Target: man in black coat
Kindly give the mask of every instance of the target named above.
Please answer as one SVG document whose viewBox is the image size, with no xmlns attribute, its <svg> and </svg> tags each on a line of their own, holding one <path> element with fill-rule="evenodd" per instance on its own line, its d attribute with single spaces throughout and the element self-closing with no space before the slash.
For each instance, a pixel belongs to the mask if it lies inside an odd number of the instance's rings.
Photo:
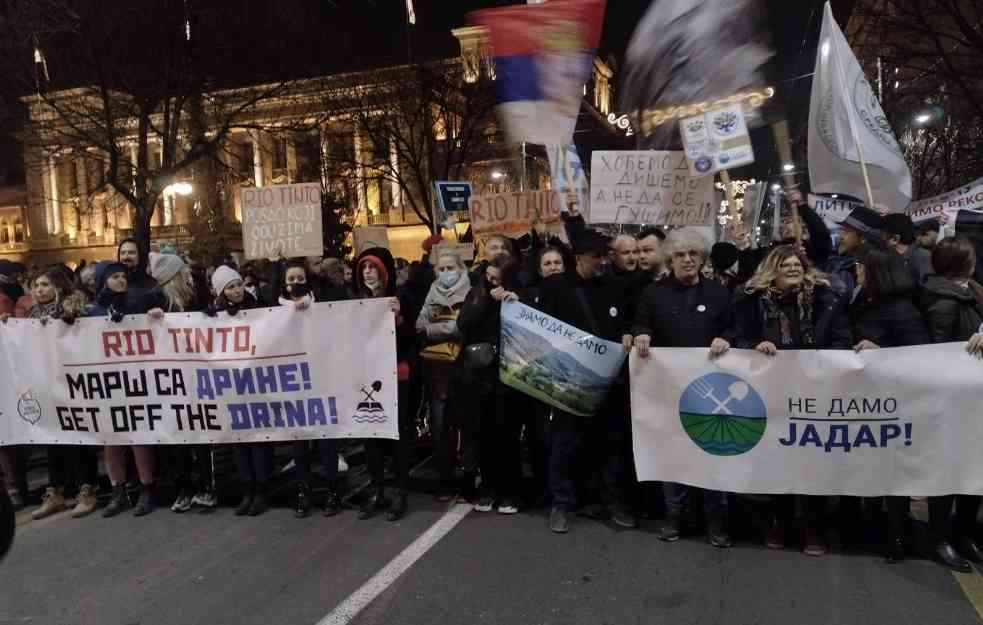
<svg viewBox="0 0 983 625">
<path fill-rule="evenodd" d="M 118 247 L 118 256 L 117 260 L 127 268 L 127 310 L 141 314 L 155 308 L 167 309 L 166 299 L 157 281 L 147 273 L 148 254 L 135 238 L 126 238 L 121 241 Z"/>
<path fill-rule="evenodd" d="M 725 287 L 716 282 L 703 279 L 699 272 L 707 255 L 707 243 L 697 231 L 683 228 L 670 234 L 667 247 L 671 272 L 666 279 L 645 289 L 638 301 L 633 331 L 635 347 L 643 358 L 648 357 L 650 347 L 709 348 L 712 356 L 722 354 L 729 348 L 729 343 L 722 338 L 732 322 L 731 295 Z M 668 515 L 658 538 L 671 543 L 678 540 L 681 516 L 689 500 L 690 488 L 682 484 L 664 483 L 663 487 Z M 730 547 L 731 541 L 725 527 L 727 504 L 726 493 L 704 490 L 704 502 L 710 543 L 718 547 Z"/>
<path fill-rule="evenodd" d="M 630 439 L 627 416 L 624 409 L 627 392 L 623 382 L 616 382 L 596 415 L 584 418 L 554 408 L 549 425 L 549 487 L 552 497 L 550 528 L 559 534 L 569 530 L 569 514 L 577 503 L 577 484 L 574 467 L 577 457 L 587 457 L 592 470 L 601 472 L 602 496 L 616 522 L 624 527 L 634 527 L 637 523 L 625 506 L 621 486 L 624 480 L 625 455 Z M 572 274 L 558 274 L 544 279 L 540 286 L 539 309 L 549 315 L 600 338 L 629 345 L 628 318 L 625 313 L 624 282 L 611 275 L 600 275 L 603 262 L 608 253 L 607 239 L 598 233 L 584 230 L 573 243 L 577 270 Z"/>
</svg>

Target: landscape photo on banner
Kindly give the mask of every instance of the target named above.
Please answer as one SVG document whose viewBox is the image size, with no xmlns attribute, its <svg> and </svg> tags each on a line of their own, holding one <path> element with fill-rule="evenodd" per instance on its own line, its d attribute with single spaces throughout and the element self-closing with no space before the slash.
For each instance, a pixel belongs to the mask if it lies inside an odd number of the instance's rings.
<svg viewBox="0 0 983 625">
<path fill-rule="evenodd" d="M 127 445 L 132 444 L 209 444 L 333 438 L 398 438 L 396 415 L 397 382 L 393 315 L 385 299 L 316 304 L 302 311 L 289 307 L 240 311 L 234 318 L 223 312 L 212 318 L 201 313 L 172 313 L 157 321 L 138 314 L 113 324 L 105 318 L 80 318 L 73 324 L 13 318 L 0 327 L 0 374 L 6 382 L 0 395 L 0 445 L 45 444 Z"/>
<path fill-rule="evenodd" d="M 676 226 L 713 226 L 716 212 L 713 177 L 691 177 L 685 153 L 678 151 L 593 151 L 591 161 L 591 202 L 590 223 L 667 225 Z"/>
<path fill-rule="evenodd" d="M 319 256 L 323 254 L 323 242 L 320 183 L 301 183 L 263 187 L 244 187 L 238 190 L 242 215 L 243 248 L 247 259 L 257 259 L 282 257 Z"/>
<path fill-rule="evenodd" d="M 979 178 L 970 183 L 959 188 L 934 197 L 912 202 L 905 211 L 915 224 L 934 219 L 938 219 L 945 215 L 953 222 L 957 213 L 962 210 L 967 210 L 975 212 L 983 212 L 983 178 Z"/>
<path fill-rule="evenodd" d="M 682 483 L 718 491 L 739 493 L 874 496 L 932 496 L 956 493 L 983 494 L 983 457 L 975 449 L 983 434 L 983 420 L 979 419 L 979 385 L 983 375 L 983 362 L 967 353 L 965 342 L 854 352 L 850 350 L 788 350 L 769 357 L 751 350 L 731 350 L 718 359 L 708 359 L 708 349 L 652 349 L 647 359 L 633 353 L 629 361 L 634 455 L 638 480 Z"/>
<path fill-rule="evenodd" d="M 504 302 L 501 308 L 501 333 L 500 380 L 507 385 L 563 411 L 582 416 L 591 416 L 598 410 L 624 362 L 627 354 L 621 344 L 601 339 L 518 302 Z"/>
</svg>

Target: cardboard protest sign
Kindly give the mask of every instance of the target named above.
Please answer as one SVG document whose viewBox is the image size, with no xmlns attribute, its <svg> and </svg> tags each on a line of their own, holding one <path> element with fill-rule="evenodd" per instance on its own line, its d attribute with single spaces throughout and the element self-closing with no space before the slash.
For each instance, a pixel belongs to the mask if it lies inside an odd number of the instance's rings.
<svg viewBox="0 0 983 625">
<path fill-rule="evenodd" d="M 455 253 L 464 261 L 472 261 L 475 256 L 475 245 L 472 243 L 441 242 L 434 246 L 431 255 L 431 262 L 435 263 L 438 258 L 443 254 L 448 253 Z"/>
<path fill-rule="evenodd" d="M 352 232 L 353 240 L 353 245 L 356 255 L 361 253 L 366 249 L 374 247 L 381 247 L 389 249 L 388 229 L 384 226 L 363 226 L 354 228 Z"/>
<path fill-rule="evenodd" d="M 397 379 L 393 313 L 384 299 L 315 304 L 304 312 L 288 307 L 242 311 L 232 318 L 224 312 L 212 317 L 199 313 L 167 314 L 162 321 L 151 321 L 144 315 L 133 315 L 109 325 L 104 318 L 82 318 L 74 324 L 42 324 L 39 320 L 11 319 L 0 334 L 0 372 L 6 382 L 0 396 L 0 445 L 23 444 L 129 445 L 134 444 L 210 444 L 329 438 L 397 438 Z"/>
<path fill-rule="evenodd" d="M 598 410 L 625 360 L 626 352 L 621 344 L 601 339 L 518 302 L 504 302 L 501 308 L 501 343 L 500 378 L 503 383 L 559 409 L 581 416 L 591 416 Z"/>
<path fill-rule="evenodd" d="M 958 189 L 930 198 L 911 203 L 905 211 L 916 224 L 933 219 L 938 219 L 944 214 L 948 215 L 950 220 L 954 220 L 957 212 L 963 210 L 983 212 L 983 178 L 980 178 Z"/>
<path fill-rule="evenodd" d="M 720 171 L 753 163 L 754 157 L 750 136 L 744 117 L 743 107 L 739 102 L 725 107 L 713 109 L 702 114 L 680 120 L 680 129 L 690 172 L 694 176 L 708 176 Z"/>
<path fill-rule="evenodd" d="M 534 190 L 474 196 L 469 199 L 469 206 L 472 231 L 475 238 L 484 238 L 490 235 L 520 236 L 529 232 L 537 220 L 545 225 L 550 232 L 559 235 L 563 232 L 562 222 L 560 216 L 560 205 L 554 193 L 546 190 Z"/>
<path fill-rule="evenodd" d="M 690 175 L 686 158 L 683 152 L 671 151 L 593 151 L 591 165 L 591 202 L 590 223 L 613 223 L 686 226 L 694 225 L 712 226 L 716 212 L 713 179 L 709 177 L 696 178 Z"/>
<path fill-rule="evenodd" d="M 247 259 L 308 256 L 318 256 L 323 254 L 323 243 L 320 183 L 301 183 L 266 187 L 244 188 L 240 191 L 244 253 Z"/>
</svg>

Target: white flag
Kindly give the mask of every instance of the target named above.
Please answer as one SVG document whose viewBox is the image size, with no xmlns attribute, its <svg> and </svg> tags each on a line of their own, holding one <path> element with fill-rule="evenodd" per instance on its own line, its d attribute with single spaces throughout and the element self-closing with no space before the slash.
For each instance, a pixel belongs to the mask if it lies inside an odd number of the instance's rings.
<svg viewBox="0 0 983 625">
<path fill-rule="evenodd" d="M 873 200 L 893 212 L 903 212 L 911 200 L 911 174 L 902 152 L 883 111 L 858 62 L 833 16 L 831 6 L 827 1 L 825 10 L 813 81 L 809 120 L 808 159 L 812 190 L 819 193 L 842 193 L 866 199 L 867 193 L 860 163 L 861 157 L 866 162 Z"/>
<path fill-rule="evenodd" d="M 416 18 L 413 4 L 413 0 L 406 0 L 408 19 L 410 24 L 415 25 L 416 23 Z"/>
</svg>

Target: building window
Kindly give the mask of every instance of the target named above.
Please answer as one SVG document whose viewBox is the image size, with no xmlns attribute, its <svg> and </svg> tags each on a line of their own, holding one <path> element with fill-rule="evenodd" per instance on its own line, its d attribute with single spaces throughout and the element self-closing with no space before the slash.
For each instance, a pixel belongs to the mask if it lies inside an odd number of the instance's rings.
<svg viewBox="0 0 983 625">
<path fill-rule="evenodd" d="M 274 179 L 282 179 L 283 183 L 287 181 L 288 169 L 287 155 L 288 147 L 288 141 L 287 137 L 278 136 L 273 138 L 272 145 L 272 174 Z"/>
<path fill-rule="evenodd" d="M 9 235 L 8 226 L 6 219 L 2 219 L 0 222 L 0 245 L 5 245 L 10 243 L 10 239 Z"/>
<path fill-rule="evenodd" d="M 24 242 L 25 240 L 24 228 L 23 223 L 19 217 L 14 224 L 14 241 L 20 243 Z"/>
<path fill-rule="evenodd" d="M 311 132 L 299 132 L 295 134 L 294 139 L 296 162 L 295 182 L 319 182 L 321 174 L 320 151 L 320 139 L 318 131 Z"/>
</svg>

